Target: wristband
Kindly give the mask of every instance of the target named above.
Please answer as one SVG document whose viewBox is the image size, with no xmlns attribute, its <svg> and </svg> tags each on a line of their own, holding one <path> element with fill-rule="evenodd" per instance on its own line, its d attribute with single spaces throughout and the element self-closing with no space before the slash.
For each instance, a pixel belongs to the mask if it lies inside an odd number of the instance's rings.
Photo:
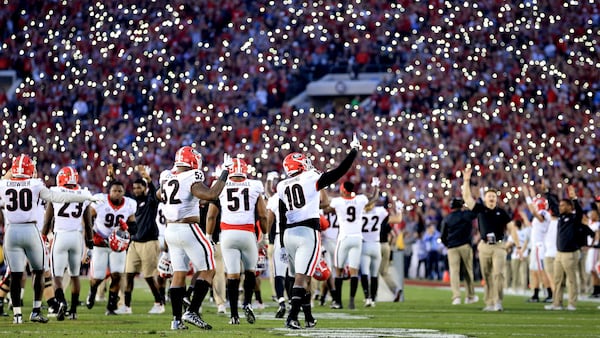
<svg viewBox="0 0 600 338">
<path fill-rule="evenodd" d="M 223 170 L 219 178 L 219 180 L 224 181 L 222 182 L 226 182 L 228 178 L 229 172 L 228 170 Z"/>
<path fill-rule="evenodd" d="M 526 199 L 526 203 L 529 204 L 531 204 L 533 201 L 531 197 L 528 196 L 524 199 Z"/>
</svg>

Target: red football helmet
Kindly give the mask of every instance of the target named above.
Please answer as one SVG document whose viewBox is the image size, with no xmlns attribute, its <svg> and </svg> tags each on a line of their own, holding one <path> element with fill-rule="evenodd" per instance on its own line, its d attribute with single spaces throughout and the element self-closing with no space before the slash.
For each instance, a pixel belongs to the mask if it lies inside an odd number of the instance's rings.
<svg viewBox="0 0 600 338">
<path fill-rule="evenodd" d="M 283 166 L 287 176 L 293 176 L 304 171 L 312 169 L 312 163 L 308 157 L 304 154 L 295 152 L 290 154 L 286 156 L 283 162 Z"/>
<path fill-rule="evenodd" d="M 331 275 L 331 271 L 326 262 L 323 256 L 321 254 L 321 257 L 317 265 L 314 274 L 313 272 L 313 277 L 318 280 L 320 281 L 324 281 L 328 280 Z"/>
<path fill-rule="evenodd" d="M 34 175 L 35 169 L 33 162 L 29 156 L 24 154 L 21 154 L 13 159 L 11 169 L 12 177 L 14 178 L 29 179 Z"/>
<path fill-rule="evenodd" d="M 247 177 L 248 170 L 248 166 L 244 160 L 239 158 L 234 158 L 233 161 L 233 165 L 230 167 L 228 169 L 230 176 L 238 176 Z"/>
<path fill-rule="evenodd" d="M 197 169 L 201 167 L 202 163 L 202 157 L 200 153 L 190 146 L 184 146 L 178 150 L 175 157 L 175 161 L 174 166 L 188 167 L 192 169 Z"/>
<path fill-rule="evenodd" d="M 121 230 L 120 228 L 116 228 L 116 229 L 112 231 L 109 237 L 109 245 L 112 250 L 116 252 L 121 252 L 127 250 L 130 242 L 130 235 L 128 231 Z"/>
<path fill-rule="evenodd" d="M 536 207 L 537 211 L 546 210 L 548 209 L 548 203 L 546 199 L 544 198 L 538 197 L 533 199 L 533 202 Z"/>
<path fill-rule="evenodd" d="M 58 186 L 73 185 L 77 185 L 78 183 L 79 176 L 76 170 L 72 167 L 68 166 L 69 167 L 65 167 L 61 168 L 57 175 L 57 182 Z"/>
</svg>

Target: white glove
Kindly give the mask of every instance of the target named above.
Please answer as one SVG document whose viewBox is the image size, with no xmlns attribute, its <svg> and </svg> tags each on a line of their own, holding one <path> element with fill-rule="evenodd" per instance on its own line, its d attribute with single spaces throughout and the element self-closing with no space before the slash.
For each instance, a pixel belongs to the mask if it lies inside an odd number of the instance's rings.
<svg viewBox="0 0 600 338">
<path fill-rule="evenodd" d="M 222 167 L 227 170 L 229 170 L 233 165 L 233 161 L 230 155 L 226 153 L 224 153 L 224 157 Z"/>
<path fill-rule="evenodd" d="M 357 133 L 353 133 L 353 139 L 350 145 L 352 149 L 361 150 L 362 148 L 362 147 L 358 138 L 356 134 Z"/>
<path fill-rule="evenodd" d="M 401 213 L 402 212 L 404 208 L 404 204 L 401 200 L 397 200 L 395 203 L 396 212 L 399 213 Z"/>
<path fill-rule="evenodd" d="M 261 236 L 261 240 L 258 243 L 258 247 L 260 248 L 268 246 L 268 234 L 264 234 Z"/>
<path fill-rule="evenodd" d="M 380 183 L 380 181 L 378 177 L 373 177 L 372 179 L 371 186 L 374 187 L 379 187 Z"/>
<path fill-rule="evenodd" d="M 279 173 L 275 171 L 270 171 L 272 172 L 267 173 L 267 181 L 272 181 L 278 177 L 279 175 Z"/>
</svg>

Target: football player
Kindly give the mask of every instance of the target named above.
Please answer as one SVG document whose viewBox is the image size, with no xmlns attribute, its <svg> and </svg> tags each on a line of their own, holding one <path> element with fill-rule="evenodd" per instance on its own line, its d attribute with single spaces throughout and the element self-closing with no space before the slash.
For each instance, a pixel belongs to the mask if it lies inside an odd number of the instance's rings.
<svg viewBox="0 0 600 338">
<path fill-rule="evenodd" d="M 363 241 L 361 255 L 361 282 L 365 295 L 365 306 L 374 308 L 378 289 L 378 276 L 381 271 L 381 265 L 386 264 L 385 271 L 382 275 L 389 288 L 396 293 L 398 292 L 396 284 L 391 277 L 387 275 L 389 263 L 389 243 L 386 250 L 382 250 L 382 238 L 381 234 L 384 227 L 389 227 L 388 221 L 391 217 L 393 223 L 401 222 L 401 216 L 395 215 L 390 216 L 389 212 L 382 206 L 370 202 L 366 207 L 362 217 L 362 237 Z M 387 235 L 383 243 L 388 244 Z"/>
<path fill-rule="evenodd" d="M 530 284 L 533 288 L 533 295 L 527 302 L 539 302 L 539 286 L 541 282 L 548 292 L 548 299 L 553 299 L 552 295 L 551 282 L 544 270 L 543 260 L 545 255 L 544 238 L 548 230 L 551 219 L 550 213 L 548 210 L 548 203 L 546 199 L 541 197 L 535 197 L 535 193 L 532 187 L 523 187 L 522 190 L 526 200 L 527 206 L 533 217 L 531 221 L 531 237 L 529 243 L 530 257 L 529 255 Z M 518 249 L 518 254 L 521 255 L 523 249 Z M 521 243 L 514 243 L 519 247 Z"/>
<path fill-rule="evenodd" d="M 160 181 L 161 185 L 159 190 L 165 205 L 163 210 L 167 223 L 165 234 L 165 239 L 168 246 L 173 269 L 173 278 L 171 284 L 170 291 L 173 319 L 171 326 L 171 330 L 178 330 L 187 329 L 183 321 L 190 323 L 203 329 L 209 329 L 213 327 L 205 322 L 198 313 L 202 302 L 211 287 L 215 267 L 214 254 L 214 248 L 209 239 L 200 228 L 199 204 L 200 200 L 216 200 L 225 186 L 229 173 L 228 168 L 234 164 L 229 154 L 224 154 L 223 170 L 217 182 L 209 188 L 203 183 L 205 174 L 201 171 L 202 161 L 200 153 L 190 146 L 184 146 L 177 151 L 173 170 L 161 173 Z M 185 280 L 189 267 L 189 260 L 193 265 L 194 269 L 200 272 L 195 284 L 193 297 L 190 306 L 182 316 L 183 299 L 185 295 Z"/>
<path fill-rule="evenodd" d="M 298 315 L 301 307 L 305 315 L 305 327 L 313 327 L 317 324 L 311 312 L 309 282 L 320 259 L 321 247 L 319 231 L 320 227 L 320 191 L 339 180 L 351 168 L 361 146 L 355 134 L 350 144 L 351 148 L 350 152 L 338 167 L 322 174 L 313 168 L 312 164 L 307 155 L 295 152 L 288 155 L 284 158 L 283 165 L 287 178 L 278 183 L 276 191 L 279 197 L 280 228 L 283 232 L 283 243 L 289 258 L 289 268 L 295 279 L 291 294 L 292 307 L 286 320 L 286 327 L 293 329 L 302 329 L 298 320 Z"/>
<path fill-rule="evenodd" d="M 6 228 L 4 239 L 4 249 L 5 257 L 11 272 L 11 297 L 13 301 L 21 299 L 21 288 L 20 283 L 16 282 L 22 279 L 26 261 L 29 261 L 33 276 L 33 286 L 34 292 L 33 309 L 29 319 L 33 322 L 47 323 L 48 319 L 41 315 L 41 304 L 43 285 L 43 273 L 46 259 L 45 254 L 45 246 L 37 225 L 37 217 L 35 211 L 38 201 L 43 200 L 51 202 L 68 202 L 77 203 L 96 199 L 89 193 L 78 194 L 71 192 L 59 192 L 48 189 L 40 179 L 34 177 L 36 171 L 34 163 L 28 155 L 22 154 L 14 158 L 12 164 L 10 172 L 5 179 L 0 179 L 0 197 L 5 203 L 4 215 Z M 21 303 L 13 305 L 13 323 L 18 324 L 23 323 Z"/>
<path fill-rule="evenodd" d="M 347 263 L 349 267 L 350 279 L 350 299 L 348 305 L 349 309 L 354 309 L 355 305 L 354 300 L 358 286 L 359 279 L 358 274 L 361 259 L 362 243 L 362 216 L 367 204 L 376 202 L 379 192 L 379 179 L 374 177 L 371 184 L 374 189 L 373 194 L 368 197 L 363 194 L 356 194 L 354 191 L 354 183 L 347 181 L 342 183 L 340 187 L 341 196 L 330 199 L 330 207 L 335 209 L 339 225 L 339 231 L 334 258 L 334 265 L 336 270 L 335 285 L 337 299 L 332 304 L 332 308 L 337 309 L 343 308 L 341 296 L 343 281 L 342 272 Z"/>
<path fill-rule="evenodd" d="M 244 270 L 244 292 L 243 309 L 247 322 L 252 324 L 256 321 L 251 302 L 256 283 L 256 277 L 255 273 L 258 257 L 257 237 L 255 231 L 256 218 L 261 222 L 262 240 L 266 242 L 268 229 L 267 230 L 266 208 L 263 196 L 264 190 L 262 182 L 254 179 L 248 179 L 248 166 L 242 158 L 235 158 L 232 165 L 229 169 L 229 177 L 219 197 L 220 208 L 215 204 L 210 204 L 207 216 L 207 235 L 212 241 L 212 235 L 215 228 L 216 218 L 220 211 L 220 242 L 227 280 L 227 290 L 231 314 L 230 324 L 240 324 L 238 310 L 238 302 L 241 266 Z"/>
<path fill-rule="evenodd" d="M 68 266 L 71 276 L 71 307 L 68 312 L 71 319 L 77 319 L 77 307 L 79 303 L 80 283 L 79 274 L 83 253 L 84 243 L 88 249 L 92 249 L 92 221 L 89 203 L 87 201 L 76 203 L 49 203 L 47 207 L 42 232 L 43 238 L 47 238 L 51 230 L 53 234 L 53 242 L 51 248 L 51 269 L 54 281 L 55 296 L 59 304 L 57 315 L 57 320 L 64 321 L 67 305 L 62 284 L 64 272 Z M 57 186 L 49 188 L 54 191 L 70 191 L 80 194 L 87 193 L 87 188 L 81 188 L 78 184 L 79 175 L 73 167 L 62 167 L 57 175 Z"/>
<path fill-rule="evenodd" d="M 108 185 L 109 194 L 97 194 L 99 201 L 91 205 L 91 213 L 94 220 L 93 248 L 91 257 L 92 277 L 90 281 L 90 291 L 87 297 L 86 304 L 88 309 L 93 308 L 98 287 L 106 275 L 107 267 L 110 271 L 111 283 L 109 287 L 109 296 L 106 308 L 106 315 L 115 315 L 118 305 L 121 275 L 125 272 L 126 254 L 122 247 L 126 239 L 121 234 L 126 232 L 129 226 L 135 227 L 135 214 L 137 206 L 135 200 L 125 196 L 125 188 L 122 182 L 113 179 Z M 111 241 L 114 237 L 117 247 Z"/>
</svg>

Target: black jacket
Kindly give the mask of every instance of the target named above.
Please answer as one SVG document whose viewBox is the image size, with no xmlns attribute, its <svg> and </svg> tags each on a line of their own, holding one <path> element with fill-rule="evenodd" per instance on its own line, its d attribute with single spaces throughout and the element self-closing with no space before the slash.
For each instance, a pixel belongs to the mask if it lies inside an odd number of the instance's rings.
<svg viewBox="0 0 600 338">
<path fill-rule="evenodd" d="M 557 228 L 557 250 L 560 252 L 573 252 L 579 250 L 580 246 L 578 239 L 578 233 L 580 230 L 583 213 L 581 206 L 577 200 L 572 200 L 575 209 L 575 213 L 564 213 L 559 216 Z"/>
<path fill-rule="evenodd" d="M 441 239 L 443 244 L 448 248 L 452 248 L 461 246 L 465 244 L 470 244 L 472 240 L 473 221 L 477 216 L 477 214 L 469 210 L 454 210 L 442 220 L 442 232 Z"/>
</svg>

